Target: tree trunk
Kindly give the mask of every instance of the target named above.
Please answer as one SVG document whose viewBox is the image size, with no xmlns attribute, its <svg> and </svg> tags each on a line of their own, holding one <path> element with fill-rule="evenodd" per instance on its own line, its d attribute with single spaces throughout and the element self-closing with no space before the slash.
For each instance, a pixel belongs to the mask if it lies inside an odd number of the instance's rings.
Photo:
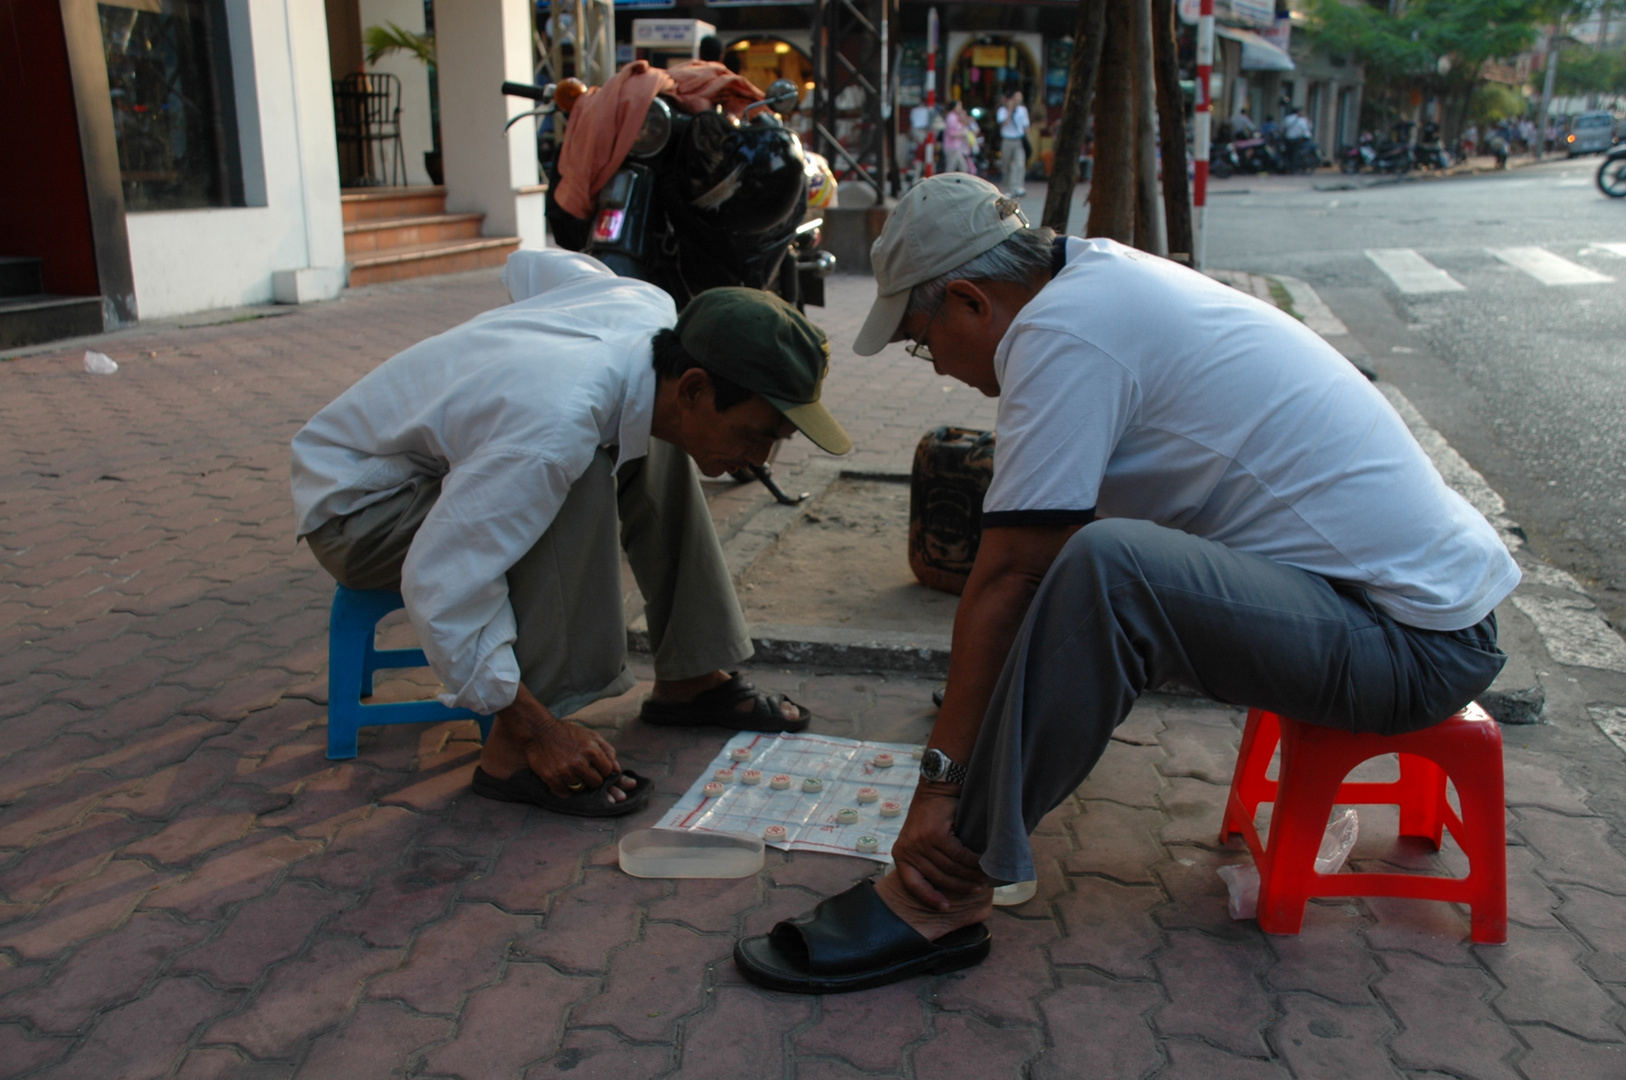
<svg viewBox="0 0 1626 1080">
<path fill-rule="evenodd" d="M 1159 130 L 1162 154 L 1162 182 L 1168 250 L 1172 258 L 1190 265 L 1194 248 L 1193 215 L 1187 169 L 1185 101 L 1180 85 L 1174 0 L 1153 0 L 1152 8 Z"/>
<path fill-rule="evenodd" d="M 1153 0 L 1132 0 L 1135 149 L 1135 245 L 1141 249 L 1160 256 L 1168 254 L 1162 210 L 1159 197 L 1156 116 L 1156 88 L 1151 10 Z"/>
<path fill-rule="evenodd" d="M 1087 235 L 1107 237 L 1128 244 L 1134 242 L 1135 194 L 1134 114 L 1132 6 L 1137 0 L 1105 0 L 1104 34 L 1095 97 L 1095 146 Z"/>
<path fill-rule="evenodd" d="M 1063 234 L 1067 229 L 1072 196 L 1078 182 L 1080 152 L 1084 147 L 1088 122 L 1101 55 L 1105 0 L 1080 0 L 1065 98 L 1059 124 L 1054 137 L 1052 166 L 1041 224 Z"/>
</svg>

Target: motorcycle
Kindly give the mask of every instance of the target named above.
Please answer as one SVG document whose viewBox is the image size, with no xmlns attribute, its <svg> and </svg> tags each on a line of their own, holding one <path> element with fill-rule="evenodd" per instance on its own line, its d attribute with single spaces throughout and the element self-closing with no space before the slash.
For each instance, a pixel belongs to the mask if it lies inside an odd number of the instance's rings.
<svg viewBox="0 0 1626 1080">
<path fill-rule="evenodd" d="M 1439 134 L 1438 126 L 1430 122 L 1423 127 L 1420 140 L 1414 150 L 1414 158 L 1418 167 L 1433 168 L 1443 171 L 1449 169 L 1454 163 L 1451 154 L 1444 146 Z"/>
<path fill-rule="evenodd" d="M 1377 153 L 1370 132 L 1362 132 L 1359 137 L 1356 144 L 1346 147 L 1341 155 L 1340 168 L 1343 173 L 1353 175 L 1365 168 L 1376 172 Z"/>
<path fill-rule="evenodd" d="M 1284 140 L 1280 150 L 1280 157 L 1288 174 L 1315 173 L 1322 165 L 1321 153 L 1319 147 L 1313 139 L 1306 138 L 1298 140 Z"/>
<path fill-rule="evenodd" d="M 1271 140 L 1261 137 L 1253 137 L 1220 144 L 1211 152 L 1210 175 L 1222 179 L 1237 173 L 1251 174 L 1285 172 L 1281 153 Z"/>
<path fill-rule="evenodd" d="M 796 135 L 782 124 L 773 110 L 793 108 L 800 95 L 793 83 L 781 79 L 770 86 L 768 96 L 747 108 L 738 123 L 720 112 L 683 113 L 662 96 L 654 99 L 623 165 L 597 195 L 593 217 L 587 221 L 565 213 L 552 196 L 558 185 L 557 161 L 549 170 L 548 222 L 559 246 L 593 255 L 618 274 L 652 282 L 670 293 L 680 307 L 706 288 L 729 285 L 768 289 L 797 305 L 822 304 L 823 281 L 834 269 L 834 256 L 817 249 L 822 218 L 807 217 L 809 178 L 818 174 Z M 509 121 L 554 110 L 565 114 L 586 89 L 569 78 L 556 87 L 503 83 L 503 93 L 537 100 L 544 107 Z"/>
<path fill-rule="evenodd" d="M 1615 146 L 1606 152 L 1605 157 L 1596 174 L 1596 184 L 1605 195 L 1614 198 L 1626 198 L 1626 142 Z"/>
<path fill-rule="evenodd" d="M 817 156 L 804 153 L 798 135 L 783 125 L 774 110 L 791 111 L 801 94 L 789 80 L 776 80 L 763 99 L 747 106 L 738 122 L 718 110 L 684 114 L 664 97 L 656 96 L 622 165 L 598 193 L 591 219 L 581 219 L 567 212 L 554 201 L 559 182 L 558 158 L 548 167 L 547 221 L 559 246 L 591 255 L 619 275 L 650 282 L 672 295 L 680 310 L 696 293 L 718 286 L 742 286 L 772 291 L 798 307 L 824 304 L 824 279 L 835 269 L 835 255 L 819 249 L 822 217 L 808 213 L 809 186 L 827 182 L 827 168 Z M 502 93 L 538 101 L 538 108 L 510 119 L 508 128 L 527 117 L 568 112 L 587 89 L 579 80 L 567 79 L 554 86 L 502 83 Z M 780 490 L 766 467 L 752 467 L 750 478 L 759 479 L 782 504 L 800 502 Z"/>
<path fill-rule="evenodd" d="M 1416 163 L 1412 149 L 1402 129 L 1405 125 L 1398 125 L 1390 137 L 1378 143 L 1370 132 L 1362 132 L 1356 144 L 1345 149 L 1339 165 L 1344 173 L 1353 175 L 1364 168 L 1374 172 L 1407 173 Z"/>
</svg>

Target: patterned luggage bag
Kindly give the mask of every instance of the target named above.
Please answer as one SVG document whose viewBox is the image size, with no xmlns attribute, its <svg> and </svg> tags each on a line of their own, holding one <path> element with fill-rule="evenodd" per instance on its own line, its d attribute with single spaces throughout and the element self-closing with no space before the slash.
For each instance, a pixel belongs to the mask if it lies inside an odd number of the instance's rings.
<svg viewBox="0 0 1626 1080">
<path fill-rule="evenodd" d="M 941 427 L 928 432 L 918 443 L 912 470 L 908 551 L 911 570 L 922 585 L 957 595 L 962 594 L 980 543 L 983 498 L 992 477 L 995 436 L 992 432 L 956 427 Z"/>
</svg>

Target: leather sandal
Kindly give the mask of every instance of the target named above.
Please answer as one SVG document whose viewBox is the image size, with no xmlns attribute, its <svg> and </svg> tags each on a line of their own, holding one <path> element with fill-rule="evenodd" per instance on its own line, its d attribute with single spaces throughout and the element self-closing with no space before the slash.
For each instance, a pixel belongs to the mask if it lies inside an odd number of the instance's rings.
<svg viewBox="0 0 1626 1080">
<path fill-rule="evenodd" d="M 578 791 L 562 798 L 553 794 L 542 780 L 529 768 L 522 768 L 506 779 L 498 779 L 477 766 L 472 779 L 472 788 L 476 794 L 498 801 L 527 803 L 562 814 L 593 818 L 622 816 L 640 810 L 651 800 L 654 782 L 627 769 L 611 775 L 597 788 Z M 634 779 L 635 785 L 622 801 L 611 801 L 608 789 L 624 776 Z"/>
<path fill-rule="evenodd" d="M 753 684 L 741 678 L 737 672 L 731 672 L 728 680 L 683 703 L 645 700 L 640 713 L 640 720 L 660 726 L 714 726 L 734 730 L 774 732 L 800 732 L 808 726 L 812 715 L 808 710 L 781 694 L 768 694 L 755 688 Z M 784 702 L 796 706 L 798 719 L 785 720 L 781 708 Z M 741 711 L 737 707 L 744 701 L 754 702 L 751 710 Z"/>
<path fill-rule="evenodd" d="M 842 893 L 820 902 L 811 913 L 778 923 L 769 934 L 737 941 L 733 955 L 735 964 L 749 981 L 770 989 L 807 994 L 840 993 L 873 988 L 919 975 L 939 975 L 972 966 L 986 958 L 991 948 L 989 932 L 984 922 L 961 928 L 930 942 L 887 908 L 868 879 Z"/>
</svg>

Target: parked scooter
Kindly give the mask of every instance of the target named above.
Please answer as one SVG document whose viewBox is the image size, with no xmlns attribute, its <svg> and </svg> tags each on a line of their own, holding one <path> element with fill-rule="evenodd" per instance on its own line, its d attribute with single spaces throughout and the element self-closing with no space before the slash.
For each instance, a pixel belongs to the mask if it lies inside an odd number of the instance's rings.
<svg viewBox="0 0 1626 1080">
<path fill-rule="evenodd" d="M 591 254 L 620 275 L 649 281 L 670 292 L 680 307 L 699 291 L 726 284 L 773 290 L 792 303 L 822 301 L 822 278 L 833 270 L 833 256 L 815 249 L 820 221 L 806 222 L 809 162 L 796 135 L 781 123 L 773 110 L 794 108 L 800 92 L 787 79 L 772 84 L 768 97 L 749 106 L 738 123 L 720 112 L 683 113 L 664 97 L 655 98 L 624 164 L 598 194 L 592 220 L 576 219 L 557 205 L 550 190 L 546 211 L 555 239 L 562 247 Z M 556 88 L 503 83 L 503 93 L 531 98 L 566 114 L 583 89 L 568 78 Z M 787 254 L 795 273 L 784 272 Z M 549 177 L 551 189 L 556 189 L 557 173 Z"/>
<path fill-rule="evenodd" d="M 1604 194 L 1613 198 L 1626 198 L 1626 143 L 1618 144 L 1608 151 L 1596 174 L 1597 185 Z"/>
<path fill-rule="evenodd" d="M 1444 146 L 1440 137 L 1438 125 L 1429 123 L 1423 126 L 1420 139 L 1413 151 L 1414 160 L 1419 167 L 1437 169 L 1443 171 L 1449 169 L 1454 163 L 1452 155 Z"/>
<path fill-rule="evenodd" d="M 774 109 L 792 110 L 801 94 L 788 79 L 771 83 L 765 98 L 748 106 L 738 122 L 718 110 L 686 114 L 665 97 L 655 97 L 623 165 L 597 194 L 593 218 L 583 221 L 556 204 L 557 164 L 550 172 L 546 212 L 554 239 L 561 247 L 594 256 L 617 274 L 650 282 L 671 294 L 680 309 L 698 292 L 723 285 L 771 290 L 797 306 L 823 303 L 823 280 L 834 270 L 835 256 L 818 248 L 822 218 L 807 215 L 810 179 L 825 180 L 795 134 L 781 123 Z M 539 108 L 508 123 L 554 110 L 566 114 L 586 89 L 578 80 L 541 87 L 505 82 L 501 92 L 538 101 Z M 783 503 L 798 503 L 775 486 L 766 467 L 751 471 Z"/>
</svg>

